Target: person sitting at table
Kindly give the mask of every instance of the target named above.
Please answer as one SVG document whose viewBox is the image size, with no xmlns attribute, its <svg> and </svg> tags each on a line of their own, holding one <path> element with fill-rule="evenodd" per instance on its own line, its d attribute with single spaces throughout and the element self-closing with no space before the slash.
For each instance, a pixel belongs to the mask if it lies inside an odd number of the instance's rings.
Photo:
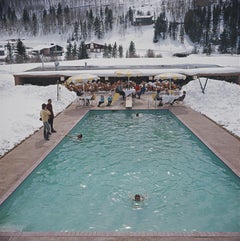
<svg viewBox="0 0 240 241">
<path fill-rule="evenodd" d="M 110 106 L 112 102 L 112 95 L 111 94 L 109 95 L 107 100 L 108 100 L 107 106 Z"/>
<path fill-rule="evenodd" d="M 138 83 L 134 86 L 135 92 L 135 93 L 131 95 L 135 98 L 137 96 L 135 95 L 141 91 L 141 88 L 139 84 Z"/>
<path fill-rule="evenodd" d="M 115 89 L 116 93 L 119 93 L 123 98 L 124 100 L 125 98 L 125 92 L 124 92 L 121 84 L 120 82 L 116 89 L 116 91 Z"/>
<path fill-rule="evenodd" d="M 163 105 L 162 100 L 162 96 L 160 94 L 160 88 L 159 90 L 158 88 L 157 93 L 155 97 L 155 100 L 159 100 L 159 105 L 157 106 L 162 106 Z"/>
<path fill-rule="evenodd" d="M 142 86 L 140 91 L 138 92 L 136 92 L 136 94 L 140 100 L 140 96 L 146 92 L 146 89 L 145 82 Z"/>
<path fill-rule="evenodd" d="M 95 93 L 92 92 L 91 95 L 91 97 L 86 99 L 87 103 L 86 104 L 87 106 L 90 105 L 90 101 L 96 100 L 96 96 Z"/>
<path fill-rule="evenodd" d="M 98 105 L 98 107 L 101 107 L 99 106 L 105 102 L 104 95 L 101 95 Z"/>
<path fill-rule="evenodd" d="M 83 92 L 79 89 L 77 89 L 76 92 L 76 94 L 78 97 L 83 95 Z"/>
<path fill-rule="evenodd" d="M 176 98 L 169 104 L 173 105 L 174 102 L 179 101 L 183 101 L 186 95 L 186 91 L 183 91 L 183 94 L 177 98 Z"/>
</svg>

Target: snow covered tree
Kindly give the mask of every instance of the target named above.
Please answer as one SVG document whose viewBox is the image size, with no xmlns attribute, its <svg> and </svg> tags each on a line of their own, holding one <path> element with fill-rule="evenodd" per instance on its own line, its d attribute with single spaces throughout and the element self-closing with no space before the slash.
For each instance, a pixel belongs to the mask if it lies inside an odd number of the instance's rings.
<svg viewBox="0 0 240 241">
<path fill-rule="evenodd" d="M 152 49 L 148 49 L 145 56 L 148 58 L 154 58 L 155 56 L 155 54 L 153 50 Z"/>
<path fill-rule="evenodd" d="M 129 58 L 133 58 L 136 57 L 136 52 L 135 45 L 133 41 L 130 42 L 129 50 L 128 55 L 129 53 Z"/>
<path fill-rule="evenodd" d="M 103 58 L 108 58 L 108 50 L 107 45 L 105 42 L 103 54 Z"/>
<path fill-rule="evenodd" d="M 22 63 L 26 62 L 27 58 L 26 51 L 26 49 L 23 43 L 20 39 L 17 40 L 16 53 L 16 62 L 18 63 Z"/>
<path fill-rule="evenodd" d="M 112 55 L 112 52 L 113 48 L 111 44 L 108 44 L 107 49 L 109 59 Z"/>
<path fill-rule="evenodd" d="M 72 60 L 73 58 L 72 54 L 73 44 L 72 46 L 71 42 L 69 42 L 66 48 L 66 54 L 65 52 L 66 57 L 65 55 L 66 60 Z"/>
<path fill-rule="evenodd" d="M 118 55 L 121 59 L 123 56 L 123 49 L 122 45 L 119 45 L 118 50 Z"/>
<path fill-rule="evenodd" d="M 72 50 L 72 55 L 73 59 L 77 59 L 78 54 L 77 51 L 77 46 L 76 42 L 74 42 Z"/>
<path fill-rule="evenodd" d="M 24 7 L 23 14 L 23 18 L 22 16 L 23 23 L 25 30 L 29 31 L 28 30 L 28 29 L 30 22 L 30 18 L 28 10 L 25 8 Z"/>
<path fill-rule="evenodd" d="M 155 23 L 154 34 L 154 42 L 158 42 L 159 38 L 164 39 L 166 39 L 167 26 L 168 26 L 167 20 L 165 16 L 165 13 L 161 13 L 159 17 L 157 19 Z"/>
<path fill-rule="evenodd" d="M 74 40 L 78 41 L 79 39 L 79 23 L 76 21 L 74 24 L 74 28 L 73 32 Z"/>
<path fill-rule="evenodd" d="M 130 6 L 129 9 L 127 13 L 128 21 L 133 25 L 134 20 L 133 17 L 134 14 L 132 9 Z"/>
<path fill-rule="evenodd" d="M 224 54 L 229 52 L 229 43 L 230 41 L 229 36 L 226 29 L 225 28 L 220 36 L 220 42 L 219 47 L 218 49 L 220 53 Z"/>
<path fill-rule="evenodd" d="M 37 17 L 35 13 L 33 13 L 32 20 L 32 25 L 31 23 L 32 27 L 31 26 L 33 36 L 36 36 L 38 32 L 38 24 Z"/>
<path fill-rule="evenodd" d="M 117 58 L 117 46 L 116 42 L 115 42 L 112 49 L 112 56 L 113 58 Z"/>
<path fill-rule="evenodd" d="M 61 3 L 58 3 L 57 12 L 57 14 L 56 15 L 59 29 L 61 29 L 63 25 L 63 16 Z"/>
<path fill-rule="evenodd" d="M 107 7 L 105 9 L 105 25 L 106 31 L 112 30 L 113 26 L 113 14 L 112 10 Z"/>
<path fill-rule="evenodd" d="M 98 16 L 95 18 L 94 25 L 95 37 L 96 35 L 98 39 L 101 39 L 103 34 L 102 31 L 100 19 L 98 17 Z"/>
<path fill-rule="evenodd" d="M 89 58 L 88 55 L 86 46 L 84 42 L 85 41 L 81 41 L 81 42 L 78 49 L 78 59 L 88 59 Z"/>
</svg>

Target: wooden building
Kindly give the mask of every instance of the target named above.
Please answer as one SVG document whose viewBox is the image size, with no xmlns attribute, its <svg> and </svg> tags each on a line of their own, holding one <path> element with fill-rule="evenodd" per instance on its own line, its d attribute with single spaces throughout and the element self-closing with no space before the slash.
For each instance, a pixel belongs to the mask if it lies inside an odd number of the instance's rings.
<svg viewBox="0 0 240 241">
<path fill-rule="evenodd" d="M 134 19 L 134 25 L 136 26 L 149 25 L 153 24 L 153 16 L 148 15 L 146 16 L 136 16 Z"/>
<path fill-rule="evenodd" d="M 32 51 L 32 55 L 36 55 L 37 56 L 41 55 L 50 57 L 55 56 L 62 56 L 62 55 L 64 51 L 63 52 L 63 47 L 60 46 L 55 44 L 51 44 L 50 46 L 39 46 L 33 49 Z"/>
<path fill-rule="evenodd" d="M 97 43 L 91 42 L 90 43 L 86 43 L 85 45 L 88 51 L 91 52 L 99 53 L 104 51 L 105 45 Z"/>
</svg>

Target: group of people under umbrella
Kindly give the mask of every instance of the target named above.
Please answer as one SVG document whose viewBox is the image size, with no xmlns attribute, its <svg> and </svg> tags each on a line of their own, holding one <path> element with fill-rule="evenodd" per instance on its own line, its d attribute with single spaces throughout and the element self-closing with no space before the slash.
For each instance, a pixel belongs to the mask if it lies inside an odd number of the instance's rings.
<svg viewBox="0 0 240 241">
<path fill-rule="evenodd" d="M 65 85 L 70 91 L 75 91 L 78 96 L 83 95 L 89 92 L 91 93 L 91 97 L 88 98 L 88 100 L 95 99 L 95 92 L 104 91 L 119 93 L 125 100 L 125 96 L 131 95 L 134 97 L 139 98 L 147 91 L 158 91 L 153 99 L 161 101 L 160 106 L 162 102 L 162 97 L 159 95 L 163 92 L 168 95 L 172 95 L 174 90 L 179 88 L 175 82 L 176 80 L 183 79 L 183 81 L 186 77 L 185 75 L 176 73 L 164 73 L 154 76 L 154 82 L 145 82 L 139 83 L 130 80 L 132 70 L 123 70 L 126 72 L 120 72 L 120 69 L 119 72 L 116 71 L 118 77 L 127 77 L 127 83 L 120 80 L 113 82 L 100 81 L 100 78 L 96 75 L 84 73 L 70 77 L 65 81 Z M 101 95 L 98 105 L 99 107 L 104 101 L 104 97 L 105 96 Z M 112 95 L 109 95 L 108 100 L 108 105 L 111 105 L 112 101 Z M 182 96 L 179 100 L 183 100 L 185 98 L 186 92 L 184 92 Z M 173 97 L 171 103 L 174 103 L 178 98 Z M 137 71 L 134 76 L 135 78 L 138 76 Z"/>
</svg>

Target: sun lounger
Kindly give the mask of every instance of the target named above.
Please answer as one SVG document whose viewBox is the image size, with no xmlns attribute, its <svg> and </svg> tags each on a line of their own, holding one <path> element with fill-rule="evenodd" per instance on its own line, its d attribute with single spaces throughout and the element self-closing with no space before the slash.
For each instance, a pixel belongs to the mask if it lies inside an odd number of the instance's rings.
<svg viewBox="0 0 240 241">
<path fill-rule="evenodd" d="M 132 98 L 133 97 L 130 96 L 126 97 L 126 100 L 125 105 L 126 109 L 132 109 Z"/>
</svg>

